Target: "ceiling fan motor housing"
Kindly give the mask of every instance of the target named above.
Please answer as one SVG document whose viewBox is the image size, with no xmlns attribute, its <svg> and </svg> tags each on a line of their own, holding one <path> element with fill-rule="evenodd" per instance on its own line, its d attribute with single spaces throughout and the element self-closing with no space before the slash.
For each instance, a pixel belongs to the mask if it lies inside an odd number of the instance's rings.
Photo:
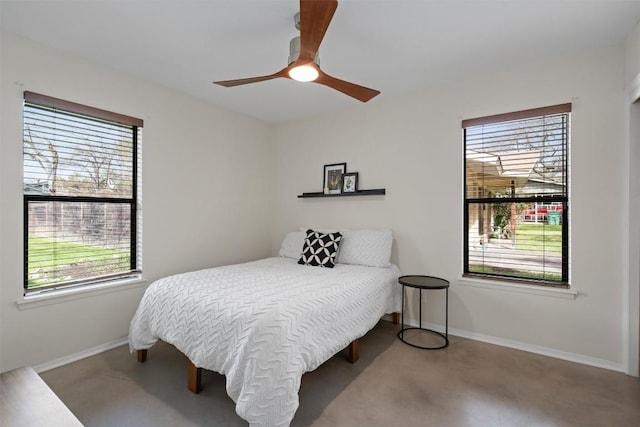
<svg viewBox="0 0 640 427">
<path fill-rule="evenodd" d="M 290 54 L 288 60 L 288 64 L 290 65 L 297 60 L 300 54 L 301 46 L 300 37 L 298 36 L 291 39 L 290 44 Z M 314 60 L 315 64 L 318 66 L 320 65 L 319 52 L 316 53 Z"/>
</svg>

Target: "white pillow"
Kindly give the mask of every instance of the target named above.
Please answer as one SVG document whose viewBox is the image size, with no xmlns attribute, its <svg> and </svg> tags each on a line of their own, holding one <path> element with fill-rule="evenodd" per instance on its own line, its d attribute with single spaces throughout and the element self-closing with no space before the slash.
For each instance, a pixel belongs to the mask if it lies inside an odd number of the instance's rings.
<svg viewBox="0 0 640 427">
<path fill-rule="evenodd" d="M 306 236 L 305 232 L 299 231 L 301 232 L 290 232 L 286 234 L 282 242 L 281 247 L 278 254 L 280 257 L 295 258 L 296 260 L 300 258 L 304 242 Z"/>
<path fill-rule="evenodd" d="M 339 231 L 343 236 L 339 251 L 337 256 L 336 263 L 360 265 L 385 268 L 391 265 L 390 261 L 392 248 L 393 235 L 391 229 L 366 229 L 352 230 L 346 229 L 334 230 L 312 229 L 323 232 Z"/>
<path fill-rule="evenodd" d="M 391 230 L 387 229 L 364 229 L 360 230 L 346 230 L 342 231 L 343 237 L 339 253 L 338 252 L 337 263 L 362 265 L 374 267 L 381 267 L 385 268 L 390 266 L 390 262 L 393 236 Z"/>
</svg>

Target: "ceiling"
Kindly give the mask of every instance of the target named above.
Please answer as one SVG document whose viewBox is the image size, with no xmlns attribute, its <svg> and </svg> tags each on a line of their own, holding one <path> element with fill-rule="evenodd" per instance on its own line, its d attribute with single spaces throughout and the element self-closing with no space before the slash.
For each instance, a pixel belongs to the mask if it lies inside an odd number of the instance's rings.
<svg viewBox="0 0 640 427">
<path fill-rule="evenodd" d="M 66 1 L 0 0 L 1 30 L 17 34 L 193 96 L 219 106 L 240 112 L 270 123 L 278 123 L 347 108 L 363 108 L 390 98 L 473 76 L 522 67 L 537 62 L 622 43 L 640 19 L 640 1 L 584 0 L 341 0 L 320 49 L 320 65 L 329 75 L 382 91 L 366 105 L 322 85 L 279 79 L 232 88 L 213 85 L 212 81 L 257 76 L 274 73 L 287 65 L 289 40 L 298 34 L 293 18 L 299 8 L 299 0 L 100 0 Z"/>
</svg>

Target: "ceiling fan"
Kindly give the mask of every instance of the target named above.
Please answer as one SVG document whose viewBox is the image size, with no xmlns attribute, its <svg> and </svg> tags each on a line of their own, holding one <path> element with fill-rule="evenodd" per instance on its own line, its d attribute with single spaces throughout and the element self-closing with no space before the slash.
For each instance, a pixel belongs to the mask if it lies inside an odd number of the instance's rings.
<svg viewBox="0 0 640 427">
<path fill-rule="evenodd" d="M 300 31 L 300 36 L 291 40 L 290 49 L 289 65 L 276 73 L 257 77 L 213 82 L 224 87 L 230 87 L 259 82 L 281 77 L 306 82 L 315 82 L 332 88 L 365 103 L 381 92 L 336 78 L 322 71 L 318 64 L 318 51 L 338 4 L 337 0 L 300 0 L 300 12 L 296 16 L 296 26 Z"/>
</svg>

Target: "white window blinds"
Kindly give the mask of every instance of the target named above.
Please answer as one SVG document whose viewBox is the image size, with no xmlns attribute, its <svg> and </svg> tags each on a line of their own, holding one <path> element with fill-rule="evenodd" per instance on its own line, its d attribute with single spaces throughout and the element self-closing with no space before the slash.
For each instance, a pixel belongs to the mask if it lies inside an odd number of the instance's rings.
<svg viewBox="0 0 640 427">
<path fill-rule="evenodd" d="M 142 124 L 141 120 L 25 91 L 23 134 L 24 241 L 25 253 L 25 291 L 30 291 L 88 283 L 131 274 L 137 271 L 137 204 L 138 152 Z"/>
</svg>

